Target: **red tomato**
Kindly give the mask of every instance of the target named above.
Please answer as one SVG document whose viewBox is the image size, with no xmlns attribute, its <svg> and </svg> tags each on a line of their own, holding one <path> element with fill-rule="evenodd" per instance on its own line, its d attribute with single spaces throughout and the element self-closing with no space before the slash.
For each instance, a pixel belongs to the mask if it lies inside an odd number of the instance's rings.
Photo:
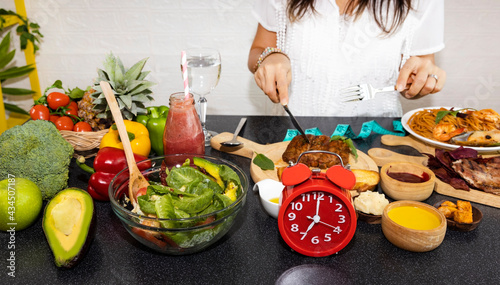
<svg viewBox="0 0 500 285">
<path fill-rule="evenodd" d="M 89 123 L 81 121 L 81 122 L 76 123 L 73 128 L 73 131 L 78 132 L 89 132 L 93 131 L 92 128 Z"/>
<path fill-rule="evenodd" d="M 147 187 L 142 187 L 144 188 L 140 188 L 136 194 L 136 197 L 138 197 L 146 194 L 147 192 Z"/>
<path fill-rule="evenodd" d="M 47 101 L 50 108 L 54 110 L 58 109 L 57 108 L 66 106 L 70 103 L 70 99 L 69 96 L 63 93 L 59 92 L 51 92 L 47 97 Z"/>
<path fill-rule="evenodd" d="M 74 124 L 71 118 L 66 116 L 64 116 L 57 119 L 55 124 L 57 129 L 60 130 L 67 130 L 72 131 L 73 129 Z"/>
<path fill-rule="evenodd" d="M 66 111 L 65 110 L 65 114 L 76 116 L 78 116 L 78 104 L 76 102 L 72 101 L 66 107 L 70 109 Z"/>
<path fill-rule="evenodd" d="M 58 118 L 59 120 L 60 116 L 58 115 L 50 115 L 49 120 L 55 124 Z"/>
<path fill-rule="evenodd" d="M 42 105 L 34 105 L 30 110 L 30 117 L 34 120 L 40 120 L 38 119 L 45 120 L 49 120 L 50 116 L 50 111 L 46 106 Z"/>
</svg>

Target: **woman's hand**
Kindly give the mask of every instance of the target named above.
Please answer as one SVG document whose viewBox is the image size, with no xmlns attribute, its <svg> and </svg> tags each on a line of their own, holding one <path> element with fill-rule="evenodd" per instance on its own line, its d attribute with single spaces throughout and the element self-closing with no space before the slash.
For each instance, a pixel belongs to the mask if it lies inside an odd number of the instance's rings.
<svg viewBox="0 0 500 285">
<path fill-rule="evenodd" d="M 446 72 L 434 64 L 434 54 L 419 56 L 413 56 L 408 59 L 401 69 L 396 84 L 397 90 L 402 93 L 407 98 L 419 98 L 419 97 L 438 92 L 443 88 L 446 80 Z M 403 92 L 409 85 L 409 89 Z"/>
<path fill-rule="evenodd" d="M 283 54 L 277 52 L 268 55 L 256 69 L 256 64 L 262 53 L 267 47 L 276 47 L 276 41 L 277 37 L 276 33 L 268 30 L 258 24 L 257 31 L 249 53 L 248 66 L 249 70 L 254 73 L 254 77 L 257 84 L 271 100 L 274 103 L 288 104 L 288 87 L 291 81 L 292 76 L 291 71 L 291 66 L 289 58 Z"/>
<path fill-rule="evenodd" d="M 272 102 L 277 103 L 279 102 L 284 105 L 288 104 L 288 87 L 292 79 L 290 59 L 281 53 L 274 53 L 267 56 L 254 73 L 254 77 L 257 84 L 264 92 L 269 97 Z"/>
</svg>

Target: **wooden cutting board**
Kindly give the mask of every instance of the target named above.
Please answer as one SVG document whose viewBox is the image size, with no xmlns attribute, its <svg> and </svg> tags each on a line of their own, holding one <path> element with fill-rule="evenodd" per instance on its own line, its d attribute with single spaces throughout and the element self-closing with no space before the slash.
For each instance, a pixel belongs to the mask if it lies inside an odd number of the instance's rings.
<svg viewBox="0 0 500 285">
<path fill-rule="evenodd" d="M 256 143 L 247 139 L 240 137 L 236 138 L 241 142 L 244 143 L 243 147 L 235 149 L 222 146 L 221 143 L 222 142 L 232 139 L 234 134 L 226 132 L 214 136 L 211 140 L 211 147 L 214 149 L 233 154 L 249 158 L 253 160 L 257 154 L 261 153 L 273 161 L 276 167 L 285 166 L 285 167 L 289 165 L 283 161 L 281 157 L 289 143 L 290 142 L 281 142 L 265 145 Z M 366 154 L 358 150 L 358 158 L 356 159 L 351 154 L 350 161 L 351 169 L 364 169 L 373 170 L 378 172 L 378 167 L 374 161 Z M 272 170 L 263 170 L 252 162 L 250 162 L 250 171 L 252 179 L 255 183 L 265 179 L 271 179 L 279 181 L 277 171 L 276 169 Z"/>
<path fill-rule="evenodd" d="M 438 179 L 437 179 L 434 191 L 440 194 L 452 197 L 482 204 L 498 208 L 500 208 L 500 195 L 497 195 L 474 189 L 469 190 L 471 191 L 458 190 L 446 183 Z M 378 166 L 381 166 L 389 162 L 400 161 L 417 163 L 427 165 L 427 156 L 412 156 L 400 154 L 386 149 L 378 148 L 373 148 L 368 151 L 368 155 L 375 161 Z M 390 135 L 385 135 L 381 137 L 381 142 L 386 145 L 396 146 L 397 145 L 407 145 L 413 147 L 420 152 L 434 154 L 436 150 L 432 147 L 419 141 L 411 136 L 401 137 Z M 482 155 L 486 157 L 493 155 Z"/>
</svg>

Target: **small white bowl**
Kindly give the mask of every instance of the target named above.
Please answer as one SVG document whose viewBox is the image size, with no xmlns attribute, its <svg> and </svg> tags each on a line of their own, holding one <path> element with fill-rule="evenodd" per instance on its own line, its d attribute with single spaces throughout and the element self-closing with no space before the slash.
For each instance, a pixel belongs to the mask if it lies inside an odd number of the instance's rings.
<svg viewBox="0 0 500 285">
<path fill-rule="evenodd" d="M 254 191 L 258 190 L 260 198 L 261 203 L 265 211 L 272 217 L 277 218 L 279 212 L 281 201 L 281 194 L 284 187 L 282 183 L 275 180 L 270 179 L 267 179 L 257 182 L 254 187 Z M 278 198 L 279 203 L 270 202 L 274 198 Z"/>
</svg>

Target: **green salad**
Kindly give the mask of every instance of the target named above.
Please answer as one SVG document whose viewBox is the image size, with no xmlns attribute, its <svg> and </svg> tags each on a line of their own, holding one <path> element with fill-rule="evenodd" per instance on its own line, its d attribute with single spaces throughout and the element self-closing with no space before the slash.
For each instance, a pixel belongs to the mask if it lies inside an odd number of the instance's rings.
<svg viewBox="0 0 500 285">
<path fill-rule="evenodd" d="M 166 185 L 150 185 L 144 195 L 138 196 L 137 201 L 141 211 L 145 214 L 159 218 L 160 228 L 177 229 L 181 231 L 164 232 L 165 235 L 180 247 L 191 247 L 199 243 L 205 242 L 213 238 L 230 219 L 221 220 L 216 226 L 208 228 L 202 227 L 196 227 L 219 220 L 233 212 L 227 211 L 221 211 L 236 201 L 242 193 L 242 187 L 238 174 L 227 165 L 219 165 L 198 157 L 193 157 L 194 168 L 188 158 L 181 167 L 167 168 Z M 195 227 L 191 231 L 182 230 L 189 227 Z"/>
</svg>

